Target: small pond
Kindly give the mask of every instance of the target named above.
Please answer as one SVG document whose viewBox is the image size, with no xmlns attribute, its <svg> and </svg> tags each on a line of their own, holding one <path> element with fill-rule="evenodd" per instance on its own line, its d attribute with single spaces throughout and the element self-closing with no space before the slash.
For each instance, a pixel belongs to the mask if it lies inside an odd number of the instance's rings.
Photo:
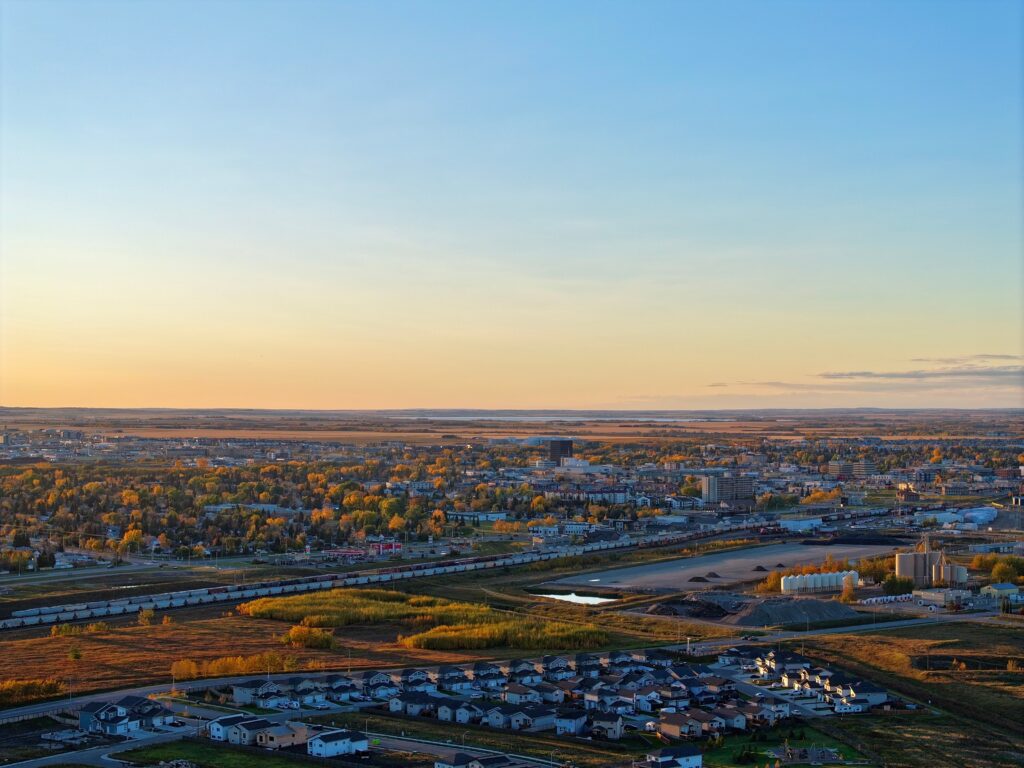
<svg viewBox="0 0 1024 768">
<path fill-rule="evenodd" d="M 592 605 L 596 605 L 614 601 L 617 598 L 603 597 L 592 595 L 578 594 L 574 592 L 569 593 L 551 594 L 535 593 L 537 596 L 569 602 L 577 604 Z"/>
</svg>

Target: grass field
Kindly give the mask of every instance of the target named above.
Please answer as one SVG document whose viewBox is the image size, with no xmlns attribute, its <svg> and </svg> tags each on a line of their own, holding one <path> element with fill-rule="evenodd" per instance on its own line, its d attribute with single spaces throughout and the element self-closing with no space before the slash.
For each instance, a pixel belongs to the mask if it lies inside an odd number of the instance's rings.
<svg viewBox="0 0 1024 768">
<path fill-rule="evenodd" d="M 544 733 L 520 733 L 496 730 L 480 726 L 451 725 L 433 719 L 396 717 L 387 714 L 363 712 L 326 715 L 315 719 L 317 722 L 360 730 L 368 729 L 376 733 L 410 736 L 444 742 L 450 740 L 460 746 L 465 733 L 465 745 L 549 759 L 555 753 L 555 759 L 570 760 L 585 768 L 605 768 L 611 765 L 628 764 L 632 759 L 643 755 L 647 748 L 660 746 L 654 737 L 645 735 L 614 742 L 571 740 Z"/>
<path fill-rule="evenodd" d="M 833 737 L 813 728 L 798 724 L 792 727 L 782 726 L 761 732 L 763 739 L 754 741 L 751 734 L 733 734 L 726 737 L 724 745 L 705 752 L 703 764 L 712 768 L 732 768 L 746 764 L 737 761 L 738 754 L 748 745 L 761 754 L 760 761 L 766 762 L 771 758 L 765 750 L 779 746 L 787 742 L 792 748 L 817 747 L 834 749 L 840 753 L 845 760 L 859 760 L 864 758 L 857 750 Z"/>
<path fill-rule="evenodd" d="M 109 632 L 72 637 L 26 636 L 20 632 L 6 634 L 0 645 L 0 679 L 20 679 L 45 669 L 46 674 L 64 680 L 71 680 L 74 693 L 166 682 L 170 683 L 170 664 L 177 659 L 207 660 L 229 655 L 247 656 L 269 651 L 294 656 L 298 669 L 345 669 L 350 665 L 355 668 L 454 663 L 487 656 L 403 648 L 394 642 L 400 626 L 347 627 L 337 650 L 322 650 L 284 647 L 277 638 L 283 633 L 280 622 L 219 614 L 223 610 L 210 607 L 187 618 L 174 611 L 175 623 L 166 626 L 158 624 L 146 627 L 131 624 L 112 627 Z M 68 658 L 72 647 L 82 652 L 77 661 Z"/>
<path fill-rule="evenodd" d="M 867 755 L 874 758 L 887 768 L 1021 768 L 1023 755 L 1021 741 L 950 715 L 901 714 L 897 715 L 862 717 L 854 716 L 829 720 L 829 727 L 859 747 Z M 1005 725 L 1013 727 L 1013 721 L 1007 721 Z"/>
<path fill-rule="evenodd" d="M 1024 628 L 1004 627 L 992 623 L 958 622 L 954 624 L 938 624 L 853 635 L 825 635 L 807 639 L 805 647 L 807 655 L 847 668 L 908 696 L 996 728 L 1005 728 L 1012 723 L 1024 723 L 1024 673 L 1007 671 L 1007 660 L 1016 659 L 1024 668 Z M 967 670 L 953 669 L 954 662 L 966 664 Z"/>
<path fill-rule="evenodd" d="M 709 623 L 695 622 L 645 615 L 627 610 L 648 604 L 653 599 L 648 595 L 630 595 L 613 603 L 599 606 L 586 606 L 540 597 L 531 593 L 543 583 L 564 574 L 577 572 L 578 568 L 568 564 L 556 565 L 551 568 L 519 568 L 506 571 L 446 575 L 442 577 L 420 579 L 393 585 L 393 588 L 416 594 L 430 595 L 471 602 L 481 602 L 498 609 L 511 610 L 545 619 L 582 623 L 594 623 L 607 630 L 618 634 L 620 641 L 626 645 L 651 644 L 661 642 L 676 642 L 688 636 L 697 639 L 735 635 L 735 628 L 717 627 Z M 593 567 L 607 567 L 607 558 L 594 559 Z"/>
<path fill-rule="evenodd" d="M 175 759 L 184 759 L 202 768 L 247 768 L 252 765 L 261 768 L 294 768 L 298 766 L 309 766 L 312 762 L 303 751 L 284 750 L 275 752 L 255 749 L 241 749 L 205 741 L 187 740 L 149 746 L 117 754 L 117 758 L 130 761 L 138 765 L 150 765 Z M 426 755 L 406 752 L 387 752 L 373 751 L 371 760 L 362 761 L 365 765 L 386 768 L 431 768 L 434 759 Z M 348 760 L 359 760 L 350 756 Z"/>
</svg>

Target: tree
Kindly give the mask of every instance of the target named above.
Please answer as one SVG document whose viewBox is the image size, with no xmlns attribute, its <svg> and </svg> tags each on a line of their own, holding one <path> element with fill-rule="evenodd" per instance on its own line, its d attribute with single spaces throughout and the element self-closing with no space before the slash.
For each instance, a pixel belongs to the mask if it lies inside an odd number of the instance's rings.
<svg viewBox="0 0 1024 768">
<path fill-rule="evenodd" d="M 844 603 L 852 603 L 856 601 L 855 590 L 856 586 L 854 578 L 852 574 L 849 574 L 843 578 L 843 588 L 840 597 L 840 601 Z"/>
<path fill-rule="evenodd" d="M 152 609 L 144 609 L 139 611 L 137 619 L 138 625 L 143 626 L 150 626 L 155 616 L 155 611 Z"/>
<path fill-rule="evenodd" d="M 911 593 L 914 587 L 913 579 L 908 578 L 898 577 L 891 573 L 883 582 L 882 585 L 884 594 L 890 596 Z"/>
<path fill-rule="evenodd" d="M 193 661 L 189 659 L 182 659 L 172 663 L 171 668 L 171 674 L 176 680 L 181 679 L 193 679 L 199 676 L 200 671 L 198 665 Z"/>
<path fill-rule="evenodd" d="M 1016 568 L 1010 563 L 1006 561 L 1000 561 L 992 568 L 991 576 L 994 582 L 999 583 L 1014 583 L 1018 576 Z"/>
</svg>

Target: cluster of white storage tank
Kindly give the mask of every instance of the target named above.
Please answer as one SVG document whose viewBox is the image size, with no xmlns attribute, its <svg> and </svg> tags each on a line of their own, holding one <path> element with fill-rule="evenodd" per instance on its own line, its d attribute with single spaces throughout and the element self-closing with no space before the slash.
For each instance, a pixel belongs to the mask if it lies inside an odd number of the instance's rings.
<svg viewBox="0 0 1024 768">
<path fill-rule="evenodd" d="M 785 576 L 781 580 L 781 592 L 788 593 L 834 591 L 842 590 L 848 578 L 851 578 L 854 586 L 858 583 L 859 575 L 857 571 L 851 570 L 826 573 L 819 573 Z"/>
</svg>

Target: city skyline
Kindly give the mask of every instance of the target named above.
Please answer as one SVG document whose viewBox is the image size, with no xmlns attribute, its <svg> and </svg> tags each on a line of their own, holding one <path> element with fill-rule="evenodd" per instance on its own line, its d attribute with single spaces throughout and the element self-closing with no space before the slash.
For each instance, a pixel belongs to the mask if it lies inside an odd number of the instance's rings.
<svg viewBox="0 0 1024 768">
<path fill-rule="evenodd" d="M 0 406 L 355 409 L 430 408 L 677 409 L 863 407 L 1024 407 L 1024 320 L 1022 310 L 1021 4 L 992 2 L 685 3 L 391 3 L 5 2 L 0 11 Z"/>
</svg>

